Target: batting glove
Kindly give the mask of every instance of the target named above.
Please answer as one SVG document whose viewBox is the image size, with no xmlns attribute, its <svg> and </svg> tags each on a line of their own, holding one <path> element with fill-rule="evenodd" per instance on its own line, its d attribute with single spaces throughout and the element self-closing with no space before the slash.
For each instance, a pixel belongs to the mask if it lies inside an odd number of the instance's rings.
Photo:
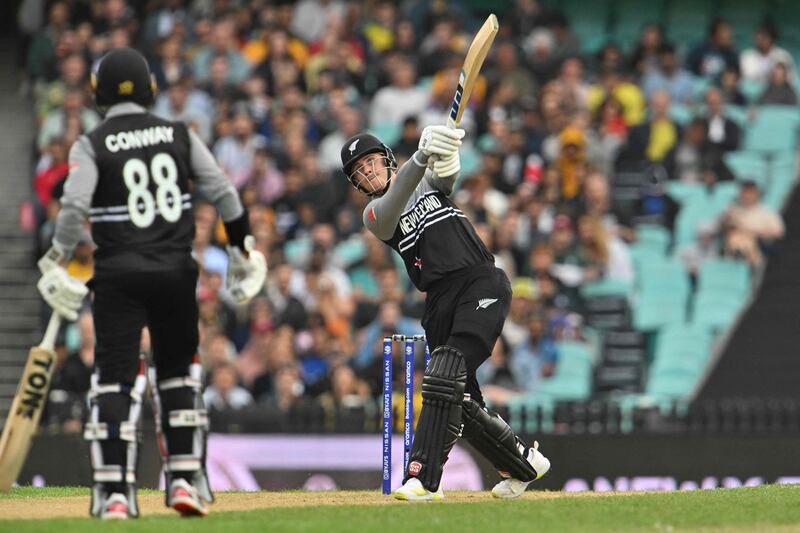
<svg viewBox="0 0 800 533">
<path fill-rule="evenodd" d="M 51 308 L 62 317 L 70 321 L 76 321 L 84 299 L 88 293 L 88 289 L 84 284 L 70 276 L 63 267 L 56 265 L 44 273 L 37 284 L 37 288 L 44 299 Z"/>
<path fill-rule="evenodd" d="M 465 133 L 464 129 L 453 129 L 446 126 L 436 125 L 438 126 L 427 126 L 423 131 L 420 139 L 418 148 L 427 156 L 436 155 L 442 158 L 448 157 L 457 152 Z"/>
<path fill-rule="evenodd" d="M 262 290 L 266 279 L 267 271 L 266 259 L 262 253 L 254 249 L 255 241 L 253 236 L 248 235 L 243 242 L 247 256 L 236 246 L 227 246 L 229 261 L 227 275 L 227 288 L 234 301 L 239 304 L 244 304 L 248 302 Z"/>
<path fill-rule="evenodd" d="M 433 164 L 433 171 L 436 176 L 440 178 L 446 178 L 456 174 L 461 170 L 459 153 L 457 151 L 447 158 L 436 160 Z"/>
</svg>

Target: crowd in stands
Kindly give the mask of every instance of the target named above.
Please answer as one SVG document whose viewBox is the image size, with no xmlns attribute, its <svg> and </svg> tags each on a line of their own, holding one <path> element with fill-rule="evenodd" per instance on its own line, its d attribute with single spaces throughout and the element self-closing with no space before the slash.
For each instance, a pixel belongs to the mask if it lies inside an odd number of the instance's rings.
<svg viewBox="0 0 800 533">
<path fill-rule="evenodd" d="M 362 228 L 361 214 L 367 198 L 353 189 L 340 171 L 339 151 L 346 137 L 368 128 L 390 143 L 401 165 L 416 149 L 418 135 L 424 125 L 445 122 L 466 48 L 486 13 L 451 1 L 235 0 L 24 0 L 19 25 L 25 35 L 24 82 L 38 125 L 33 183 L 40 252 L 49 245 L 72 142 L 103 120 L 92 101 L 88 76 L 103 53 L 113 47 L 134 46 L 146 54 L 159 87 L 154 113 L 187 124 L 206 141 L 248 207 L 253 234 L 270 267 L 267 290 L 244 309 L 233 306 L 225 290 L 225 233 L 211 203 L 195 198 L 195 254 L 199 264 L 200 358 L 207 372 L 206 402 L 213 409 L 238 409 L 256 405 L 286 411 L 301 401 L 353 406 L 377 401 L 380 390 L 382 336 L 419 333 L 424 297 L 411 286 L 397 256 Z M 634 48 L 609 43 L 588 55 L 565 15 L 533 0 L 515 0 L 500 15 L 500 32 L 479 78 L 463 122 L 467 134 L 455 199 L 513 282 L 513 300 L 502 338 L 478 375 L 488 398 L 496 403 L 535 390 L 558 368 L 557 340 L 586 338 L 580 288 L 603 279 L 634 284 L 637 270 L 630 250 L 640 221 L 673 228 L 678 207 L 667 191 L 668 182 L 702 183 L 709 188 L 734 178 L 723 156 L 741 146 L 744 133 L 725 108 L 748 103 L 740 88 L 742 79 L 761 83 L 764 89 L 754 104 L 797 104 L 796 65 L 769 22 L 754 28 L 753 46 L 737 51 L 730 26 L 720 18 L 694 43 L 669 43 L 658 24 L 645 25 Z M 757 182 L 746 182 L 735 205 L 720 218 L 696 228 L 698 238 L 675 253 L 694 272 L 709 256 L 738 255 L 759 266 L 767 243 L 782 236 L 782 222 L 775 210 L 760 203 Z M 92 319 L 88 308 L 66 335 L 55 389 L 78 393 L 88 387 L 93 345 Z M 68 271 L 83 281 L 92 277 L 92 243 L 88 227 Z M 620 203 L 614 193 L 616 175 L 633 172 L 641 175 L 632 200 Z M 688 120 L 676 119 L 674 108 L 690 109 Z"/>
</svg>

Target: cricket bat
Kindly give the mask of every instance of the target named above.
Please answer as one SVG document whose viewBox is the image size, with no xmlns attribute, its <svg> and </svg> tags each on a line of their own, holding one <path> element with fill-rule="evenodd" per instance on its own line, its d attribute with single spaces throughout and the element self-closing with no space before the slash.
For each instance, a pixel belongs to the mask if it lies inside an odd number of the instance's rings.
<svg viewBox="0 0 800 533">
<path fill-rule="evenodd" d="M 56 356 L 54 350 L 55 342 L 60 324 L 60 316 L 54 312 L 51 317 L 41 344 L 30 349 L 28 359 L 20 381 L 0 439 L 0 491 L 8 491 L 16 480 L 23 466 L 31 444 L 32 438 L 37 429 L 41 415 L 46 405 L 48 393 L 56 365 Z"/>
<path fill-rule="evenodd" d="M 490 14 L 474 38 L 469 48 L 460 73 L 458 85 L 453 100 L 447 125 L 452 128 L 458 127 L 483 63 L 499 29 L 499 24 L 495 14 Z"/>
</svg>

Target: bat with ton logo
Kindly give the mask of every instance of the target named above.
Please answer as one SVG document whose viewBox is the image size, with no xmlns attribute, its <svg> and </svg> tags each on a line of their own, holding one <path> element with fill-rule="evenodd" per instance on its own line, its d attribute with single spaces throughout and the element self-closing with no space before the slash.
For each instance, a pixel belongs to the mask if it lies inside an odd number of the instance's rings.
<svg viewBox="0 0 800 533">
<path fill-rule="evenodd" d="M 31 444 L 32 438 L 37 429 L 41 415 L 46 405 L 48 393 L 56 365 L 55 342 L 60 324 L 60 316 L 54 312 L 51 317 L 41 344 L 30 349 L 28 359 L 20 381 L 0 439 L 0 491 L 8 491 L 16 480 L 23 466 Z"/>
<path fill-rule="evenodd" d="M 490 14 L 472 41 L 466 56 L 459 76 L 459 80 L 448 119 L 447 125 L 452 128 L 458 127 L 483 63 L 499 29 L 499 24 L 497 18 L 494 14 Z"/>
</svg>

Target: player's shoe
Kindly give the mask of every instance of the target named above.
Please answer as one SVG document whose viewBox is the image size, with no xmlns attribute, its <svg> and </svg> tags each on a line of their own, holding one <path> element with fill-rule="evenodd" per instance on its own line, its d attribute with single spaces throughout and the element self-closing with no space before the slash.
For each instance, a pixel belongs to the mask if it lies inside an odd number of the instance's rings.
<svg viewBox="0 0 800 533">
<path fill-rule="evenodd" d="M 170 507 L 178 512 L 184 517 L 197 516 L 206 516 L 208 513 L 208 509 L 196 490 L 189 482 L 184 479 L 174 479 L 170 486 Z"/>
<path fill-rule="evenodd" d="M 420 501 L 443 500 L 444 496 L 442 489 L 441 484 L 436 492 L 432 492 L 424 488 L 419 478 L 411 477 L 404 485 L 394 491 L 394 497 L 399 500 L 410 501 Z"/>
<path fill-rule="evenodd" d="M 550 462 L 538 449 L 539 443 L 535 440 L 533 445 L 530 449 L 526 458 L 538 475 L 535 479 L 527 482 L 512 478 L 503 480 L 496 485 L 492 490 L 492 494 L 495 498 L 508 499 L 516 498 L 523 494 L 529 485 L 529 484 L 545 475 L 550 470 Z"/>
<path fill-rule="evenodd" d="M 129 516 L 129 507 L 127 497 L 120 493 L 113 493 L 106 498 L 100 516 L 100 518 L 104 520 L 126 520 Z"/>
</svg>

